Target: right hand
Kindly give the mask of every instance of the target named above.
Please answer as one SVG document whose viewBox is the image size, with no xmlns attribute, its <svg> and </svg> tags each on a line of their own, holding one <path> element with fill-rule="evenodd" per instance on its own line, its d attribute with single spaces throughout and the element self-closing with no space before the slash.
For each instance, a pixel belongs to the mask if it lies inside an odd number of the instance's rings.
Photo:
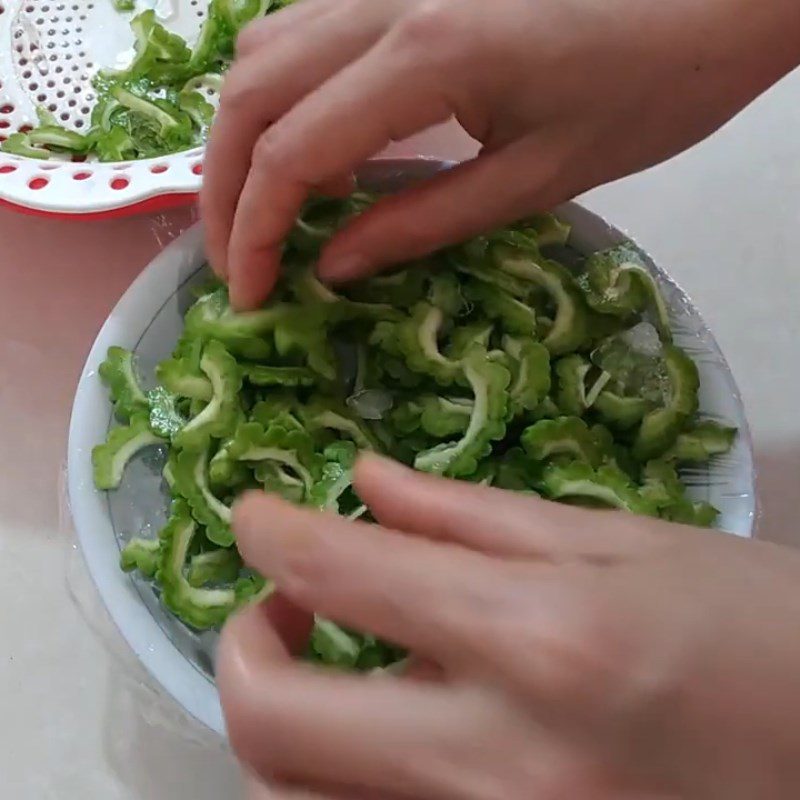
<svg viewBox="0 0 800 800">
<path fill-rule="evenodd" d="M 319 272 L 324 279 L 343 280 L 358 277 L 550 207 L 590 188 L 660 161 L 703 139 L 799 61 L 800 45 L 794 0 L 672 0 L 662 3 L 631 0 L 356 0 L 304 0 L 251 26 L 238 40 L 238 59 L 228 74 L 208 146 L 202 201 L 210 260 L 219 275 L 229 280 L 233 305 L 245 310 L 263 302 L 277 279 L 281 245 L 308 193 L 315 189 L 347 191 L 349 177 L 359 164 L 389 144 L 453 116 L 484 146 L 479 158 L 378 204 L 331 241 L 320 259 Z"/>
<path fill-rule="evenodd" d="M 482 800 L 525 798 L 548 800 L 794 800 L 800 796 L 800 634 L 800 553 L 620 512 L 581 509 L 464 482 L 439 479 L 369 455 L 356 466 L 354 487 L 381 524 L 368 524 L 296 506 L 258 491 L 240 501 L 233 515 L 238 547 L 249 566 L 274 579 L 280 594 L 263 605 L 251 606 L 225 625 L 216 674 L 234 752 L 271 788 L 271 800 L 413 799 Z M 411 650 L 416 675 L 347 675 L 294 662 L 288 653 L 301 652 L 310 627 L 312 610 L 349 628 L 373 633 Z"/>
</svg>

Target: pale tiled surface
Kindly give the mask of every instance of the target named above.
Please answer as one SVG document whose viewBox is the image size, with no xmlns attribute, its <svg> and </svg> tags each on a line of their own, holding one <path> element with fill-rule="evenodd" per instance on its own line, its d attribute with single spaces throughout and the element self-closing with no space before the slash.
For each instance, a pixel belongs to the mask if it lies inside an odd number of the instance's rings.
<svg viewBox="0 0 800 800">
<path fill-rule="evenodd" d="M 57 223 L 0 212 L 0 524 L 0 795 L 17 800 L 118 800 L 213 800 L 240 796 L 236 770 L 218 750 L 186 741 L 173 723 L 164 725 L 156 704 L 127 677 L 127 669 L 110 651 L 105 638 L 92 632 L 68 595 L 68 573 L 84 592 L 90 588 L 69 550 L 68 524 L 61 522 L 60 480 L 70 404 L 78 372 L 96 330 L 122 291 L 160 246 L 154 228 L 163 239 L 190 219 L 183 210 L 155 222 L 147 218 L 88 224 Z M 772 538 L 797 542 L 794 501 L 800 481 L 800 414 L 797 410 L 800 319 L 800 77 L 795 74 L 713 139 L 667 166 L 592 194 L 586 202 L 635 237 L 687 288 L 717 335 L 743 391 L 756 442 L 763 507 L 762 531 Z M 440 132 L 427 139 L 426 153 L 461 156 L 470 148 Z M 90 603 L 89 618 L 96 623 L 100 612 Z"/>
</svg>

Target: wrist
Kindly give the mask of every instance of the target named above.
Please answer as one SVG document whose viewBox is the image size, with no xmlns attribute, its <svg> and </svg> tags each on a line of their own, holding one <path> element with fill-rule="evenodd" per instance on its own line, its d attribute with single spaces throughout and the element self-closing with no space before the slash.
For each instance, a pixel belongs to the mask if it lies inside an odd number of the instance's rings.
<svg viewBox="0 0 800 800">
<path fill-rule="evenodd" d="M 636 62 L 649 71 L 648 90 L 651 96 L 679 97 L 687 110 L 702 109 L 706 133 L 710 133 L 737 113 L 800 64 L 800 8 L 795 0 L 677 0 L 673 2 L 643 5 L 627 29 L 637 32 L 633 49 Z M 674 121 L 674 125 L 696 126 L 696 116 L 687 115 Z"/>
</svg>

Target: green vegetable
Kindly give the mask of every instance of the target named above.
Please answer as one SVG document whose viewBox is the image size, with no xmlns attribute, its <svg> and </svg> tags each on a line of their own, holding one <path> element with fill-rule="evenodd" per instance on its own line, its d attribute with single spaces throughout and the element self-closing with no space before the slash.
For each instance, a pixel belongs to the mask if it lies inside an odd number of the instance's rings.
<svg viewBox="0 0 800 800">
<path fill-rule="evenodd" d="M 582 293 L 575 279 L 565 267 L 555 261 L 543 258 L 533 243 L 523 246 L 518 243 L 514 246 L 504 243 L 497 243 L 490 251 L 497 268 L 502 272 L 521 280 L 528 281 L 546 291 L 555 305 L 555 315 L 552 326 L 542 341 L 554 356 L 572 352 L 584 345 L 589 337 L 589 313 Z"/>
<path fill-rule="evenodd" d="M 661 510 L 667 508 L 683 499 L 685 490 L 675 469 L 669 463 L 659 460 L 654 460 L 647 463 L 642 472 L 642 483 L 641 494 Z"/>
<path fill-rule="evenodd" d="M 0 150 L 9 154 L 40 160 L 47 160 L 50 156 L 50 152 L 46 148 L 34 146 L 31 141 L 29 133 L 16 132 L 11 134 L 0 146 Z"/>
<path fill-rule="evenodd" d="M 724 454 L 730 451 L 736 438 L 737 432 L 736 428 L 722 425 L 713 421 L 701 421 L 679 434 L 675 442 L 664 455 L 664 458 L 680 462 L 705 462 L 715 456 Z"/>
<path fill-rule="evenodd" d="M 334 381 L 339 368 L 337 357 L 327 334 L 327 326 L 331 321 L 324 310 L 318 307 L 306 309 L 304 317 L 285 314 L 277 321 L 274 333 L 275 346 L 279 356 L 302 359 L 307 366 L 326 381 Z"/>
<path fill-rule="evenodd" d="M 437 270 L 431 274 L 429 279 L 428 302 L 448 316 L 455 317 L 460 316 L 467 305 L 467 299 L 463 293 L 461 283 L 457 275 L 448 271 Z"/>
<path fill-rule="evenodd" d="M 147 77 L 153 80 L 165 79 L 186 74 L 176 68 L 189 62 L 190 52 L 184 40 L 179 36 L 170 32 L 156 20 L 155 10 L 149 9 L 132 18 L 130 25 L 135 37 L 134 45 L 135 55 L 134 59 L 126 71 L 126 76 L 135 77 Z"/>
<path fill-rule="evenodd" d="M 205 100 L 201 93 L 195 91 L 182 91 L 178 98 L 178 107 L 183 112 L 191 119 L 197 129 L 205 136 L 211 124 L 214 114 L 214 106 Z"/>
<path fill-rule="evenodd" d="M 562 246 L 569 230 L 549 217 L 536 217 L 384 275 L 332 292 L 309 270 L 328 238 L 373 199 L 360 193 L 347 200 L 315 198 L 305 207 L 285 246 L 284 269 L 270 301 L 257 311 L 236 313 L 225 289 L 216 282 L 198 288 L 171 356 L 156 366 L 156 388 L 144 391 L 130 351 L 112 347 L 100 371 L 121 424 L 93 454 L 98 489 L 118 486 L 126 462 L 145 445 L 164 444 L 168 454 L 162 474 L 173 503 L 172 515 L 158 542 L 133 537 L 120 555 L 121 567 L 151 578 L 167 607 L 193 628 L 217 627 L 237 608 L 267 595 L 272 585 L 243 566 L 230 525 L 233 504 L 244 491 L 266 491 L 289 502 L 368 523 L 373 519 L 357 494 L 353 478 L 358 451 L 373 450 L 429 472 L 572 504 L 609 507 L 694 525 L 713 525 L 718 512 L 690 497 L 676 467 L 728 452 L 736 431 L 697 416 L 699 377 L 692 360 L 639 317 L 657 307 L 634 270 L 625 269 L 625 277 L 574 272 L 540 252 L 547 245 Z M 406 653 L 373 637 L 317 618 L 306 656 L 314 662 L 342 669 L 381 670 L 401 662 Z M 233 28 L 255 5 L 213 0 L 207 44 L 215 60 L 233 42 Z M 116 79 L 108 84 L 108 103 L 93 125 L 109 134 L 139 113 L 116 86 L 139 97 L 143 85 L 128 86 Z M 192 115 L 186 103 L 197 87 L 182 77 L 180 87 L 163 98 L 173 109 L 146 98 L 160 113 Z M 601 277 L 614 289 L 599 308 Z M 157 133 L 158 116 L 147 123 Z"/>
<path fill-rule="evenodd" d="M 259 364 L 246 366 L 245 376 L 248 381 L 257 386 L 285 386 L 289 387 L 312 386 L 318 382 L 318 376 L 310 369 L 303 367 L 278 367 Z"/>
<path fill-rule="evenodd" d="M 213 388 L 210 380 L 200 368 L 200 358 L 202 351 L 202 344 L 201 340 L 195 340 L 199 346 L 194 348 L 194 353 L 167 359 L 156 366 L 156 377 L 160 384 L 170 392 L 183 397 L 209 402 L 213 394 Z"/>
<path fill-rule="evenodd" d="M 431 377 L 441 384 L 446 385 L 453 383 L 462 375 L 462 368 L 459 362 L 443 355 L 439 348 L 439 341 L 447 318 L 441 309 L 428 303 L 419 303 L 412 309 L 411 317 L 397 324 L 392 331 L 393 341 L 387 348 L 387 352 L 404 356 L 407 367 L 413 371 Z M 392 352 L 392 348 L 396 348 L 399 352 Z"/>
<path fill-rule="evenodd" d="M 107 132 L 98 134 L 95 139 L 95 147 L 99 162 L 115 162 L 131 160 L 136 157 L 137 153 L 136 145 L 133 139 L 127 131 L 120 127 L 115 127 Z"/>
<path fill-rule="evenodd" d="M 657 507 L 662 518 L 675 522 L 702 527 L 709 527 L 715 523 L 719 512 L 707 502 L 692 502 L 685 496 L 686 491 L 675 468 L 666 460 L 654 460 L 647 463 L 642 472 L 643 483 L 640 494 Z"/>
<path fill-rule="evenodd" d="M 179 452 L 172 469 L 175 492 L 187 502 L 193 517 L 206 528 L 206 534 L 209 540 L 222 547 L 229 547 L 234 540 L 230 527 L 231 517 L 231 508 L 222 501 L 212 492 L 209 481 L 208 470 L 209 455 L 208 450 L 195 452 L 184 450 Z"/>
<path fill-rule="evenodd" d="M 220 625 L 243 601 L 242 593 L 247 594 L 246 590 L 234 588 L 202 588 L 191 584 L 184 573 L 184 567 L 189 549 L 197 530 L 197 523 L 193 520 L 188 508 L 182 501 L 176 501 L 169 522 L 160 533 L 161 555 L 156 579 L 161 589 L 161 599 L 164 605 L 188 624 L 199 629 Z"/>
<path fill-rule="evenodd" d="M 401 435 L 420 429 L 434 438 L 444 438 L 457 434 L 463 433 L 467 430 L 474 408 L 474 400 L 467 398 L 438 396 L 440 395 L 425 394 L 414 400 L 408 400 L 393 410 L 391 418 L 392 423 Z"/>
<path fill-rule="evenodd" d="M 593 469 L 589 464 L 576 461 L 568 464 L 555 464 L 547 467 L 542 476 L 540 484 L 544 494 L 551 499 L 575 501 L 592 505 L 597 504 L 642 515 L 655 515 L 657 509 L 646 497 L 642 497 L 636 487 L 625 473 L 617 468 L 609 465 Z"/>
<path fill-rule="evenodd" d="M 586 262 L 586 298 L 592 308 L 600 313 L 626 317 L 638 314 L 649 308 L 653 310 L 655 324 L 663 340 L 671 342 L 668 311 L 654 279 L 644 264 L 642 258 L 631 244 L 624 245 L 594 254 Z"/>
<path fill-rule="evenodd" d="M 357 638 L 347 633 L 341 628 L 332 622 L 317 617 L 312 631 L 310 644 L 315 659 L 323 664 L 343 669 L 353 669 L 357 663 L 361 650 L 360 643 Z"/>
<path fill-rule="evenodd" d="M 239 414 L 239 399 L 238 394 L 241 387 L 241 370 L 236 361 L 220 343 L 214 341 L 207 343 L 200 360 L 200 368 L 207 377 L 212 387 L 212 398 L 201 412 L 188 421 L 175 435 L 175 444 L 180 448 L 199 450 L 205 448 L 212 437 L 223 438 L 233 433 Z"/>
<path fill-rule="evenodd" d="M 521 448 L 515 447 L 508 450 L 502 457 L 498 457 L 495 466 L 490 484 L 498 488 L 531 494 L 537 494 L 534 488 L 538 478 L 539 470 L 539 465 L 532 461 Z"/>
<path fill-rule="evenodd" d="M 222 548 L 199 553 L 191 557 L 186 577 L 191 587 L 201 587 L 211 584 L 232 583 L 238 578 L 242 563 L 241 557 L 235 549 Z"/>
<path fill-rule="evenodd" d="M 665 347 L 664 360 L 669 381 L 669 385 L 663 406 L 647 414 L 644 418 L 633 445 L 633 455 L 642 461 L 660 456 L 676 441 L 682 427 L 696 411 L 698 403 L 699 375 L 696 365 L 684 352 L 674 345 Z"/>
<path fill-rule="evenodd" d="M 426 395 L 420 398 L 421 404 L 420 426 L 424 432 L 434 437 L 442 438 L 466 432 L 474 410 L 475 404 L 474 400 L 463 398 L 451 398 L 434 395 Z"/>
<path fill-rule="evenodd" d="M 121 551 L 120 556 L 120 566 L 123 571 L 128 572 L 137 570 L 149 579 L 155 577 L 160 562 L 160 544 L 158 540 L 138 538 L 134 538 L 129 541 Z"/>
<path fill-rule="evenodd" d="M 319 456 L 315 453 L 314 442 L 308 432 L 298 425 L 290 415 L 281 415 L 273 419 L 267 428 L 256 422 L 247 422 L 239 425 L 233 438 L 227 447 L 228 457 L 241 461 L 252 463 L 268 461 L 277 462 L 293 471 L 302 482 L 306 492 L 310 492 L 321 468 Z"/>
<path fill-rule="evenodd" d="M 350 486 L 352 482 L 352 468 L 355 462 L 356 454 L 356 446 L 350 442 L 338 442 L 327 447 L 324 452 L 324 457 L 328 459 L 322 468 L 320 477 L 311 488 L 308 497 L 309 504 L 320 509 L 338 511 L 340 499 Z"/>
<path fill-rule="evenodd" d="M 103 383 L 109 390 L 111 402 L 113 403 L 115 415 L 121 422 L 127 422 L 135 413 L 149 411 L 150 404 L 146 395 L 140 384 L 140 380 L 136 370 L 134 355 L 126 349 L 112 346 L 108 350 L 106 359 L 100 366 L 98 372 Z"/>
<path fill-rule="evenodd" d="M 159 98 L 151 100 L 120 85 L 114 85 L 110 91 L 111 96 L 119 103 L 120 107 L 130 112 L 131 125 L 138 125 L 139 136 L 144 134 L 143 128 L 148 128 L 152 135 L 166 146 L 179 149 L 188 146 L 192 143 L 191 118 L 170 102 Z"/>
<path fill-rule="evenodd" d="M 56 125 L 42 125 L 28 133 L 28 140 L 34 148 L 50 148 L 57 152 L 70 152 L 78 154 L 86 153 L 91 145 L 91 140 L 85 136 Z"/>
<path fill-rule="evenodd" d="M 582 355 L 574 354 L 559 359 L 555 368 L 558 383 L 557 404 L 562 413 L 575 416 L 582 416 L 589 408 L 593 406 L 609 379 L 608 373 L 601 372 L 590 386 L 587 386 L 593 367 Z"/>
<path fill-rule="evenodd" d="M 603 454 L 595 438 L 584 421 L 577 417 L 562 417 L 554 420 L 544 419 L 525 429 L 521 436 L 521 442 L 527 454 L 538 462 L 564 455 L 576 460 L 586 462 L 592 466 L 598 466 L 601 462 Z"/>
<path fill-rule="evenodd" d="M 368 281 L 347 288 L 347 294 L 355 300 L 368 303 L 382 304 L 399 309 L 407 309 L 424 300 L 428 276 L 425 271 L 426 266 L 414 264 L 406 269 L 387 275 L 376 276 Z"/>
<path fill-rule="evenodd" d="M 447 345 L 445 349 L 446 355 L 452 360 L 460 361 L 474 345 L 480 346 L 488 351 L 490 347 L 490 340 L 494 331 L 494 327 L 492 323 L 482 319 L 475 322 L 467 322 L 449 333 Z"/>
<path fill-rule="evenodd" d="M 508 333 L 534 338 L 537 334 L 537 316 L 534 308 L 495 285 L 478 281 L 473 281 L 465 286 L 465 292 L 466 298 L 480 308 L 487 317 L 498 321 L 501 327 Z"/>
<path fill-rule="evenodd" d="M 628 397 L 619 395 L 609 390 L 604 390 L 599 393 L 593 405 L 594 409 L 609 426 L 622 430 L 628 430 L 638 425 L 642 420 L 649 407 L 648 401 L 640 397 Z"/>
<path fill-rule="evenodd" d="M 510 373 L 504 366 L 487 360 L 485 351 L 477 346 L 463 361 L 463 374 L 473 391 L 473 406 L 468 426 L 462 438 L 456 441 L 440 444 L 418 454 L 414 462 L 415 469 L 458 477 L 468 476 L 476 471 L 479 461 L 491 451 L 491 442 L 505 437 L 508 402 L 507 391 L 510 381 Z"/>
<path fill-rule="evenodd" d="M 236 314 L 232 310 L 228 301 L 227 292 L 221 288 L 201 297 L 187 313 L 185 320 L 185 336 L 205 341 L 216 340 L 223 344 L 232 354 L 250 359 L 257 360 L 269 357 L 272 350 L 270 343 L 263 337 L 273 335 L 277 321 L 288 312 L 285 306 L 280 306 L 260 311 Z"/>
<path fill-rule="evenodd" d="M 290 502 L 297 503 L 302 503 L 307 501 L 309 494 L 302 479 L 294 471 L 277 461 L 266 460 L 256 465 L 254 470 L 255 480 L 262 486 L 264 491 L 270 494 L 277 495 Z"/>
<path fill-rule="evenodd" d="M 380 451 L 382 448 L 380 442 L 364 420 L 360 419 L 345 406 L 333 398 L 314 396 L 305 405 L 300 412 L 305 423 L 311 431 L 336 431 L 341 436 L 354 442 L 359 449 Z"/>
<path fill-rule="evenodd" d="M 54 153 L 70 153 L 93 156 L 102 161 L 123 161 L 161 156 L 204 144 L 214 115 L 214 107 L 198 89 L 202 87 L 219 93 L 223 74 L 233 58 L 235 40 L 242 27 L 257 17 L 280 9 L 286 3 L 275 0 L 210 0 L 208 12 L 192 50 L 182 38 L 158 22 L 154 9 L 145 10 L 128 20 L 134 40 L 134 56 L 127 68 L 117 71 L 103 70 L 92 80 L 96 102 L 91 114 L 92 128 L 85 134 L 62 127 L 49 112 L 39 113 L 39 125 L 27 133 L 13 133 L 0 147 L 4 151 L 29 158 L 47 159 Z M 134 0 L 112 0 L 113 7 L 122 14 L 135 11 Z"/>
<path fill-rule="evenodd" d="M 226 59 L 228 52 L 233 49 L 231 40 L 217 16 L 212 13 L 204 21 L 199 32 L 197 40 L 191 54 L 188 65 L 192 74 L 196 77 L 215 66 L 221 60 L 224 52 Z M 211 3 L 209 8 L 210 12 L 214 10 L 215 4 Z"/>
<path fill-rule="evenodd" d="M 308 307 L 314 307 L 318 317 L 334 320 L 357 319 L 361 318 L 374 319 L 397 320 L 402 319 L 402 314 L 391 306 L 380 303 L 368 303 L 352 301 L 335 293 L 319 281 L 310 268 L 291 271 L 288 280 L 294 296 Z M 309 327 L 306 320 L 301 329 Z M 297 321 L 288 318 L 287 323 Z"/>
<path fill-rule="evenodd" d="M 571 231 L 571 226 L 551 214 L 540 214 L 522 222 L 518 225 L 534 237 L 537 244 L 541 247 L 556 245 L 566 245 Z"/>
<path fill-rule="evenodd" d="M 110 432 L 106 442 L 95 447 L 92 452 L 93 476 L 96 488 L 108 490 L 117 488 L 120 484 L 126 464 L 142 449 L 154 445 L 162 444 L 163 440 L 151 432 L 147 413 L 136 413 L 130 418 L 129 425 L 113 428 Z"/>
<path fill-rule="evenodd" d="M 700 527 L 710 527 L 714 525 L 719 515 L 719 511 L 707 502 L 694 502 L 684 499 L 662 510 L 662 518 L 676 523 Z"/>
</svg>

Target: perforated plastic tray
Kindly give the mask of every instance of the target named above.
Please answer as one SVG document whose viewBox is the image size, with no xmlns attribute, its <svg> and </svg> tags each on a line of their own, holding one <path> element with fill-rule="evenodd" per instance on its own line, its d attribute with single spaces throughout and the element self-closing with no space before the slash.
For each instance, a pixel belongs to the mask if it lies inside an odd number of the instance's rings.
<svg viewBox="0 0 800 800">
<path fill-rule="evenodd" d="M 91 80 L 99 69 L 121 67 L 131 52 L 133 37 L 129 23 L 134 14 L 153 7 L 160 22 L 193 44 L 206 13 L 208 0 L 140 0 L 132 13 L 119 13 L 110 0 L 0 0 L 0 142 L 16 131 L 36 125 L 36 110 L 40 105 L 53 113 L 60 124 L 80 132 L 88 129 L 95 96 Z M 199 190 L 202 172 L 202 148 L 155 159 L 121 163 L 77 162 L 67 158 L 42 161 L 0 153 L 0 203 L 29 212 L 65 216 L 110 216 L 162 208 L 191 201 Z"/>
</svg>

